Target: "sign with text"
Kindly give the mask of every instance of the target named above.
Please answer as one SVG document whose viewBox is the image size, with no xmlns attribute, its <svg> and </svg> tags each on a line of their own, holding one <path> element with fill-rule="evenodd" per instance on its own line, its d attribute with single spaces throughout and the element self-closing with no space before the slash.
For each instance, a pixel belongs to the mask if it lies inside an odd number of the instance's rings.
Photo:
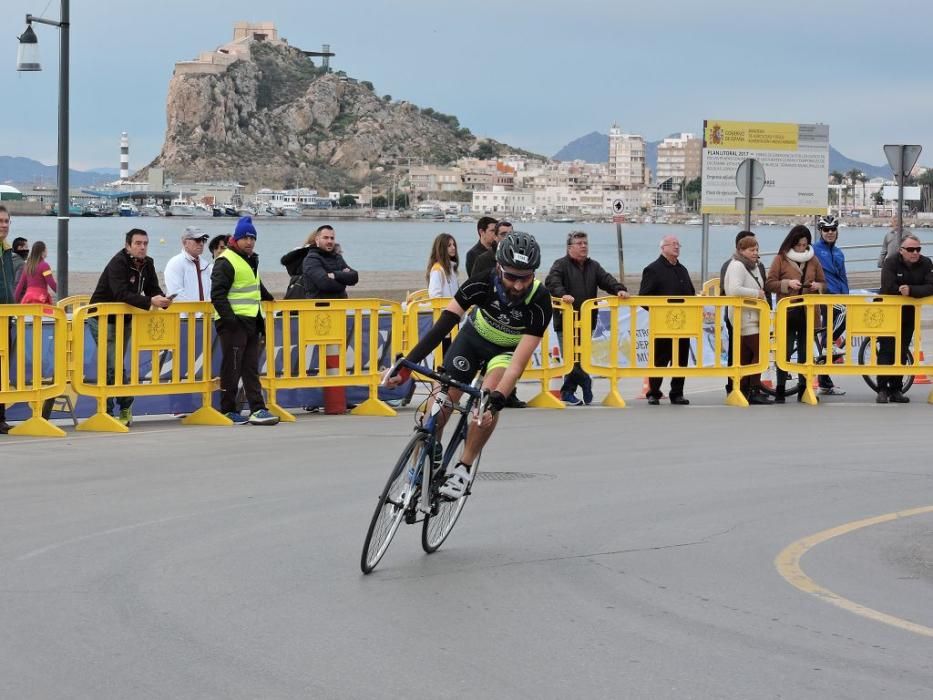
<svg viewBox="0 0 933 700">
<path fill-rule="evenodd" d="M 749 158 L 757 161 L 763 171 L 763 186 L 760 192 L 754 192 L 756 213 L 778 215 L 825 214 L 828 206 L 829 125 L 723 121 L 706 119 L 704 126 L 701 214 L 730 214 L 744 212 L 744 194 L 738 186 L 740 165 Z"/>
</svg>

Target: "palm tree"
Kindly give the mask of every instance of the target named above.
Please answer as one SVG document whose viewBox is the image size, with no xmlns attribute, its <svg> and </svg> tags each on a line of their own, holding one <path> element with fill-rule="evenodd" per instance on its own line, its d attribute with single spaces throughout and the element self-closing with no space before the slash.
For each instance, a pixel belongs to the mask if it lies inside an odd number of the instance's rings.
<svg viewBox="0 0 933 700">
<path fill-rule="evenodd" d="M 835 170 L 831 172 L 829 177 L 831 185 L 838 185 L 842 183 L 844 175 L 838 170 Z M 832 190 L 836 193 L 836 204 L 841 208 L 842 204 L 839 200 L 839 191 L 836 189 Z"/>
<path fill-rule="evenodd" d="M 864 172 L 860 172 L 857 178 L 858 182 L 862 185 L 863 196 L 862 201 L 862 205 L 865 206 L 866 202 L 866 189 L 865 185 L 869 179 Z"/>
<path fill-rule="evenodd" d="M 855 195 L 855 186 L 859 176 L 862 174 L 860 170 L 853 168 L 846 172 L 846 177 L 851 185 L 852 191 L 852 204 L 854 207 Z"/>
</svg>

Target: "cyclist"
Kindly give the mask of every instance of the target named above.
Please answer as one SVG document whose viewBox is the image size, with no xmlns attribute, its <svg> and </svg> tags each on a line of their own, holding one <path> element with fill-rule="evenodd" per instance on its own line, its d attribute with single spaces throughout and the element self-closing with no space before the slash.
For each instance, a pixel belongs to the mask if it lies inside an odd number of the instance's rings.
<svg viewBox="0 0 933 700">
<path fill-rule="evenodd" d="M 460 461 L 446 471 L 446 481 L 438 492 L 446 498 L 457 499 L 464 495 L 472 479 L 472 464 L 495 429 L 499 413 L 539 344 L 552 316 L 551 298 L 544 285 L 533 277 L 541 259 L 540 248 L 534 237 L 527 233 L 514 231 L 498 243 L 495 269 L 477 273 L 463 284 L 438 320 L 405 358 L 412 362 L 420 362 L 436 348 L 470 309 L 470 323 L 463 326 L 444 357 L 443 371 L 460 382 L 470 383 L 482 365 L 486 367 L 483 389 L 488 392 L 488 411 L 480 423 L 471 425 Z M 387 384 L 396 385 L 407 379 L 411 371 L 402 368 L 395 377 L 387 379 Z M 451 401 L 459 400 L 460 392 L 451 388 L 449 395 Z"/>
<path fill-rule="evenodd" d="M 843 251 L 837 247 L 839 221 L 836 216 L 829 214 L 818 219 L 819 238 L 814 242 L 813 249 L 823 268 L 826 285 L 825 292 L 831 294 L 850 294 Z M 827 331 L 823 331 L 823 344 L 826 349 L 827 364 L 831 363 L 833 342 L 845 332 L 844 318 L 840 319 L 840 311 L 834 314 L 834 327 L 832 333 L 832 340 L 829 340 Z M 819 375 L 818 382 L 821 395 L 843 395 L 847 392 L 836 387 L 829 375 Z M 828 319 L 827 308 L 821 305 L 822 327 L 826 327 Z"/>
</svg>

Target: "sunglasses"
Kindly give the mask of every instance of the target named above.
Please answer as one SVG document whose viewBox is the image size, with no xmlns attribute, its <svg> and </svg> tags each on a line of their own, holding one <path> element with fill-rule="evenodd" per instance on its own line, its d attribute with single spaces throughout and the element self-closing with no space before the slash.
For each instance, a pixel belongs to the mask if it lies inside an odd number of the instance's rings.
<svg viewBox="0 0 933 700">
<path fill-rule="evenodd" d="M 835 227 L 831 228 L 826 228 L 820 229 L 824 232 L 830 232 L 837 233 L 838 229 Z"/>
<path fill-rule="evenodd" d="M 900 247 L 905 251 L 911 253 L 918 253 L 922 250 L 920 246 L 913 247 L 913 246 L 909 247 L 904 246 Z"/>
<path fill-rule="evenodd" d="M 522 274 L 518 274 L 509 272 L 502 270 L 501 273 L 504 279 L 515 282 L 525 281 L 531 279 L 534 275 L 534 273 Z"/>
</svg>

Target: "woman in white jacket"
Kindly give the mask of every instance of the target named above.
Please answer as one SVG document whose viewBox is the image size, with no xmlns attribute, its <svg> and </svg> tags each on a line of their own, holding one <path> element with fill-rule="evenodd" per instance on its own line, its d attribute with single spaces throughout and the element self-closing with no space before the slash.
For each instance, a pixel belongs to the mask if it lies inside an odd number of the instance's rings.
<svg viewBox="0 0 933 700">
<path fill-rule="evenodd" d="M 765 280 L 761 278 L 759 266 L 759 249 L 757 240 L 753 235 L 739 240 L 732 260 L 727 267 L 722 288 L 726 295 L 765 299 L 766 295 L 764 288 Z M 760 324 L 760 312 L 755 309 L 743 308 L 741 313 L 740 336 L 740 365 L 756 364 L 759 360 Z M 769 405 L 773 402 L 761 392 L 760 373 L 742 376 L 739 387 L 751 405 Z M 734 309 L 729 309 L 730 320 L 735 328 L 735 320 L 732 316 Z"/>
<path fill-rule="evenodd" d="M 433 242 L 426 273 L 429 297 L 433 298 L 442 297 L 453 297 L 459 288 L 458 271 L 458 250 L 456 241 L 453 236 L 447 233 L 440 233 Z"/>
</svg>

